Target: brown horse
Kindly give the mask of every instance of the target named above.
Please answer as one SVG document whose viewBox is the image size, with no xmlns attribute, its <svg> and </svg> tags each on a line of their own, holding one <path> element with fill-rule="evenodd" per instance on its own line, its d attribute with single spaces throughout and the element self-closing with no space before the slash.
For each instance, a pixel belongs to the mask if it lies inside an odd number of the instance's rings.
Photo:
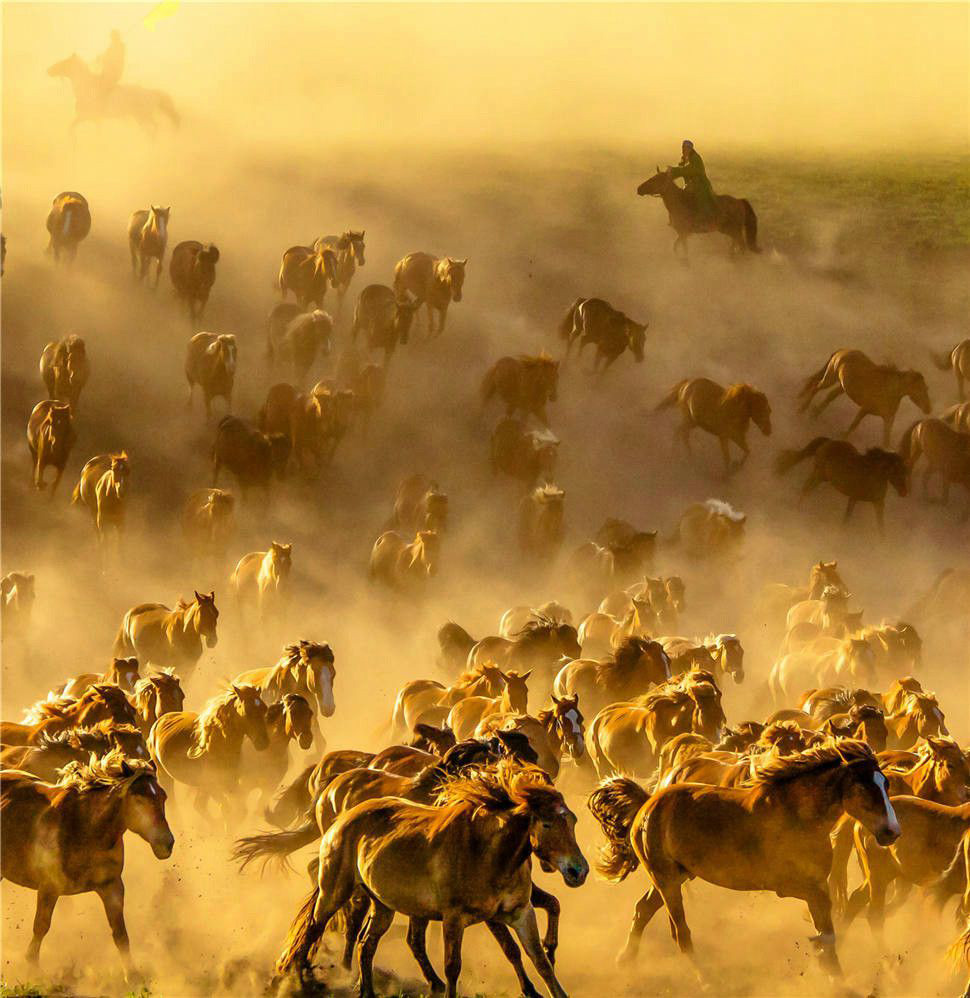
<svg viewBox="0 0 970 998">
<path fill-rule="evenodd" d="M 336 672 L 334 654 L 329 644 L 303 640 L 285 647 L 281 657 L 275 665 L 269 668 L 252 670 L 239 674 L 233 681 L 238 685 L 249 685 L 257 687 L 268 704 L 275 704 L 288 694 L 298 694 L 308 698 L 314 704 L 321 717 L 332 717 L 335 711 L 334 686 Z"/>
<path fill-rule="evenodd" d="M 603 372 L 628 348 L 638 364 L 643 362 L 647 323 L 637 323 L 602 299 L 594 298 L 578 298 L 573 303 L 560 324 L 559 334 L 567 343 L 566 355 L 568 356 L 574 341 L 579 339 L 578 352 L 580 356 L 585 346 L 591 343 L 595 345 L 596 351 L 593 368 L 595 373 L 603 361 Z"/>
<path fill-rule="evenodd" d="M 45 489 L 44 474 L 48 466 L 54 467 L 56 472 L 49 497 L 53 498 L 65 469 L 76 438 L 73 422 L 73 412 L 71 403 L 45 400 L 38 403 L 31 412 L 27 427 L 27 440 L 32 460 L 32 480 L 34 487 L 40 490 Z"/>
<path fill-rule="evenodd" d="M 294 383 L 302 387 L 318 355 L 330 356 L 333 345 L 333 320 L 328 313 L 320 309 L 304 312 L 297 306 L 290 303 L 279 304 L 270 319 L 267 351 L 270 367 L 282 363 L 292 366 Z M 285 310 L 282 316 L 276 317 L 279 310 Z"/>
<path fill-rule="evenodd" d="M 922 738 L 945 736 L 949 734 L 939 702 L 935 694 L 918 691 L 905 693 L 901 698 L 896 709 L 891 712 L 887 712 L 886 721 L 890 734 L 890 744 L 892 748 L 910 749 Z"/>
<path fill-rule="evenodd" d="M 528 714 L 528 689 L 527 682 L 531 674 L 531 670 L 520 675 L 514 670 L 502 673 L 505 685 L 498 697 L 474 696 L 465 697 L 453 706 L 448 715 L 446 723 L 457 739 L 462 740 L 471 737 L 485 718 L 497 714 Z"/>
<path fill-rule="evenodd" d="M 385 529 L 406 531 L 427 530 L 435 531 L 440 535 L 447 531 L 448 521 L 448 497 L 437 484 L 425 475 L 419 473 L 407 477 L 398 484 L 393 511 Z"/>
<path fill-rule="evenodd" d="M 957 742 L 950 738 L 930 735 L 919 740 L 912 752 L 893 750 L 880 755 L 880 763 L 889 782 L 891 795 L 908 794 L 943 804 L 956 805 L 970 801 L 970 763 Z"/>
<path fill-rule="evenodd" d="M 128 455 L 124 450 L 120 453 L 99 455 L 89 460 L 82 469 L 79 481 L 72 492 L 72 503 L 86 507 L 92 518 L 102 550 L 105 557 L 109 530 L 113 531 L 118 546 L 124 529 L 127 507 L 130 470 Z"/>
<path fill-rule="evenodd" d="M 413 298 L 401 299 L 396 296 L 395 291 L 385 285 L 373 284 L 363 289 L 356 304 L 350 339 L 355 343 L 360 332 L 365 333 L 368 350 L 384 350 L 383 364 L 386 369 L 398 343 L 405 345 L 408 341 L 413 320 L 422 302 Z"/>
<path fill-rule="evenodd" d="M 74 261 L 79 243 L 89 235 L 91 224 L 91 215 L 86 197 L 76 192 L 63 192 L 54 199 L 46 221 L 46 227 L 50 237 L 47 252 L 52 254 L 56 262 L 60 262 L 62 254 L 69 263 Z"/>
<path fill-rule="evenodd" d="M 532 489 L 539 481 L 550 480 L 554 477 L 558 456 L 559 438 L 547 428 L 529 430 L 526 423 L 514 417 L 503 417 L 496 425 L 490 438 L 490 466 L 493 474 L 504 474 L 519 481 L 527 488 Z"/>
<path fill-rule="evenodd" d="M 807 457 L 812 457 L 814 461 L 812 471 L 800 491 L 801 500 L 821 484 L 828 483 L 848 498 L 844 520 L 849 520 L 857 502 L 873 503 L 880 532 L 884 532 L 884 509 L 886 493 L 890 484 L 901 497 L 908 495 L 908 471 L 905 460 L 895 452 L 872 447 L 862 454 L 848 441 L 817 437 L 800 450 L 785 451 L 777 458 L 776 471 L 782 475 Z"/>
<path fill-rule="evenodd" d="M 914 370 L 900 370 L 890 365 L 878 365 L 860 350 L 841 349 L 833 353 L 823 367 L 809 378 L 799 394 L 800 412 L 808 409 L 815 395 L 821 390 L 832 389 L 812 413 L 817 417 L 835 398 L 844 393 L 860 408 L 846 432 L 848 437 L 868 414 L 876 416 L 884 421 L 884 447 L 890 446 L 893 423 L 903 398 L 909 397 L 920 410 L 928 414 L 931 408 L 927 384 L 922 374 Z"/>
<path fill-rule="evenodd" d="M 162 670 L 137 682 L 131 697 L 131 702 L 138 715 L 137 723 L 146 740 L 155 721 L 164 714 L 183 711 L 185 695 L 178 677 L 166 670 Z"/>
<path fill-rule="evenodd" d="M 747 515 L 735 509 L 726 501 L 709 498 L 706 502 L 690 504 L 681 516 L 671 540 L 673 544 L 679 544 L 689 557 L 701 560 L 715 559 L 725 561 L 737 556 L 744 539 Z"/>
<path fill-rule="evenodd" d="M 553 678 L 562 658 L 578 658 L 581 652 L 575 627 L 560 620 L 542 615 L 537 612 L 535 616 L 509 638 L 488 636 L 473 644 L 468 653 L 467 661 L 470 666 L 484 666 L 491 661 L 505 668 L 539 670 L 540 674 Z"/>
<path fill-rule="evenodd" d="M 744 649 L 740 640 L 736 634 L 723 633 L 709 636 L 702 642 L 696 641 L 681 637 L 663 637 L 659 640 L 670 661 L 670 675 L 675 676 L 695 669 L 704 669 L 722 677 L 731 676 L 736 684 L 743 682 L 744 676 L 743 660 L 744 656 Z"/>
<path fill-rule="evenodd" d="M 145 281 L 152 259 L 156 262 L 155 280 L 153 286 L 157 288 L 160 279 L 167 242 L 167 229 L 171 210 L 169 206 L 164 207 L 152 205 L 146 210 L 138 210 L 132 214 L 128 228 L 128 238 L 131 260 L 132 272 L 139 281 Z"/>
<path fill-rule="evenodd" d="M 336 255 L 333 285 L 337 292 L 339 313 L 357 267 L 365 266 L 365 230 L 346 230 L 339 236 L 334 235 L 317 238 L 313 245 L 313 249 L 330 248 Z"/>
<path fill-rule="evenodd" d="M 26 712 L 23 723 L 0 721 L 0 742 L 4 745 L 35 745 L 41 737 L 76 727 L 90 727 L 102 721 L 111 721 L 118 724 L 135 724 L 138 718 L 123 690 L 117 686 L 106 684 L 95 684 L 87 689 L 77 699 L 69 697 L 50 698 L 37 704 Z"/>
<path fill-rule="evenodd" d="M 952 370 L 956 377 L 958 396 L 961 402 L 966 398 L 965 389 L 966 382 L 970 380 L 970 338 L 961 341 L 954 346 L 950 352 L 940 355 L 932 354 L 933 360 L 939 370 Z"/>
<path fill-rule="evenodd" d="M 60 770 L 72 762 L 87 763 L 92 755 L 99 759 L 116 749 L 126 758 L 148 760 L 149 755 L 144 737 L 137 726 L 105 720 L 89 728 L 71 728 L 60 732 L 41 735 L 35 745 L 8 746 L 0 750 L 0 768 L 21 770 L 49 782 L 57 782 Z"/>
<path fill-rule="evenodd" d="M 311 749 L 314 737 L 315 719 L 314 709 L 305 697 L 296 693 L 286 693 L 279 701 L 269 706 L 266 713 L 267 747 L 261 752 L 244 745 L 240 768 L 241 791 L 244 796 L 253 788 L 258 788 L 260 801 L 266 801 L 276 790 L 288 770 L 290 759 L 290 746 L 293 742 L 304 752 Z"/>
<path fill-rule="evenodd" d="M 437 258 L 422 252 L 414 252 L 407 255 L 396 264 L 394 271 L 394 294 L 397 300 L 403 300 L 409 294 L 427 307 L 429 337 L 435 335 L 434 313 L 438 314 L 437 336 L 443 332 L 450 303 L 462 301 L 467 259 L 461 260 L 449 257 Z"/>
<path fill-rule="evenodd" d="M 312 304 L 321 309 L 328 285 L 337 287 L 337 256 L 334 251 L 322 245 L 318 246 L 294 246 L 285 251 L 282 257 L 277 283 L 281 297 L 285 297 L 288 291 L 292 291 L 299 305 L 306 310 Z"/>
<path fill-rule="evenodd" d="M 765 437 L 771 436 L 771 409 L 765 394 L 747 384 L 734 384 L 726 388 L 707 378 L 695 378 L 678 382 L 656 407 L 656 411 L 678 406 L 682 417 L 681 425 L 676 432 L 690 454 L 690 433 L 696 427 L 718 437 L 727 475 L 741 467 L 751 453 L 746 441 L 749 424 L 752 420 Z M 731 461 L 729 445 L 732 441 L 743 453 L 736 463 Z"/>
<path fill-rule="evenodd" d="M 965 433 L 970 432 L 970 400 L 950 407 L 944 411 L 941 415 L 942 420 L 960 431 Z"/>
<path fill-rule="evenodd" d="M 699 223 L 691 196 L 677 184 L 668 171 L 661 171 L 658 165 L 656 174 L 637 187 L 637 195 L 660 197 L 668 212 L 669 224 L 678 235 L 673 246 L 674 254 L 682 246 L 685 261 L 688 253 L 687 239 L 690 234 L 717 232 L 727 235 L 731 240 L 732 250 L 738 252 L 760 252 L 757 242 L 757 217 L 749 201 L 726 195 L 714 196 L 715 212 L 711 220 Z"/>
<path fill-rule="evenodd" d="M 663 684 L 671 677 L 671 660 L 661 643 L 646 638 L 632 636 L 624 639 L 609 659 L 599 661 L 592 659 L 577 659 L 564 665 L 553 682 L 553 692 L 560 697 L 577 694 L 584 709 L 590 716 L 609 704 L 632 699 L 647 692 L 651 686 Z"/>
<path fill-rule="evenodd" d="M 330 380 L 317 381 L 310 394 L 319 401 L 323 413 L 322 462 L 326 466 L 332 462 L 339 445 L 351 427 L 357 410 L 357 399 L 353 390 L 346 388 L 339 388 Z"/>
<path fill-rule="evenodd" d="M 81 393 L 90 376 L 90 365 L 87 354 L 85 341 L 79 336 L 72 334 L 62 339 L 47 343 L 42 353 L 39 364 L 40 374 L 48 393 L 49 398 L 69 403 L 76 412 Z"/>
<path fill-rule="evenodd" d="M 520 986 L 527 987 L 520 961 L 507 926 L 512 928 L 554 998 L 566 998 L 541 942 L 532 902 L 531 859 L 534 852 L 545 869 L 558 870 L 568 886 L 579 887 L 585 880 L 589 867 L 574 838 L 575 817 L 541 772 L 501 764 L 495 773 L 456 778 L 443 785 L 436 808 L 386 797 L 367 801 L 342 814 L 321 841 L 318 882 L 292 926 L 276 970 L 281 976 L 296 968 L 304 974 L 315 945 L 333 915 L 349 901 L 358 883 L 372 896 L 372 910 L 359 947 L 361 996 L 373 998 L 372 962 L 381 936 L 387 931 L 396 911 L 417 921 L 416 956 L 431 988 L 441 987 L 423 951 L 423 926 L 432 919 L 443 921 L 447 998 L 457 998 L 464 928 L 483 921 L 502 928 L 492 930 L 520 978 Z"/>
<path fill-rule="evenodd" d="M 535 356 L 527 355 L 501 357 L 486 373 L 481 384 L 481 398 L 484 406 L 496 395 L 504 402 L 507 416 L 511 417 L 520 411 L 525 418 L 533 414 L 544 426 L 548 426 L 547 404 L 558 399 L 559 363 L 544 353 Z"/>
<path fill-rule="evenodd" d="M 204 400 L 206 419 L 211 419 L 211 403 L 215 397 L 224 397 L 229 412 L 232 408 L 232 396 L 237 360 L 236 335 L 199 332 L 189 340 L 184 368 L 189 387 L 187 406 L 191 408 L 195 385 L 200 386 Z"/>
<path fill-rule="evenodd" d="M 440 556 L 440 538 L 435 530 L 417 530 L 414 541 L 409 544 L 402 536 L 394 531 L 385 531 L 376 540 L 371 553 L 369 565 L 369 578 L 399 592 L 420 593 L 437 573 Z"/>
<path fill-rule="evenodd" d="M 941 419 L 922 419 L 916 423 L 904 434 L 899 449 L 911 472 L 921 457 L 925 457 L 925 466 L 922 473 L 922 489 L 924 498 L 929 499 L 929 481 L 935 474 L 940 477 L 942 485 L 941 503 L 948 504 L 951 484 L 963 485 L 970 499 L 970 434 L 960 431 Z M 966 515 L 970 518 L 970 506 Z"/>
<path fill-rule="evenodd" d="M 518 519 L 518 547 L 525 558 L 541 562 L 548 562 L 554 559 L 562 544 L 565 530 L 563 521 L 565 492 L 555 484 L 547 483 L 537 487 L 520 501 Z"/>
<path fill-rule="evenodd" d="M 818 600 L 827 586 L 833 586 L 840 590 L 848 591 L 838 569 L 837 561 L 819 561 L 812 566 L 807 585 L 803 587 L 790 585 L 783 583 L 769 583 L 761 591 L 757 606 L 757 616 L 761 622 L 774 621 L 784 617 L 795 604 L 807 600 Z"/>
<path fill-rule="evenodd" d="M 187 543 L 199 557 L 221 560 L 225 558 L 229 545 L 236 534 L 235 497 L 225 490 L 216 488 L 204 488 L 191 493 L 182 510 L 182 533 Z"/>
<path fill-rule="evenodd" d="M 179 782 L 196 788 L 196 807 L 205 815 L 208 798 L 213 797 L 220 803 L 227 823 L 245 807 L 240 795 L 240 764 L 243 740 L 247 737 L 258 751 L 264 751 L 269 743 L 266 722 L 268 708 L 259 690 L 251 686 L 230 685 L 230 689 L 210 700 L 199 714 L 184 711 L 163 714 L 154 724 L 149 735 L 148 744 L 161 778 L 170 790 Z"/>
<path fill-rule="evenodd" d="M 144 664 L 150 663 L 160 667 L 169 667 L 189 678 L 196 668 L 204 647 L 213 648 L 217 645 L 217 623 L 219 612 L 216 607 L 214 591 L 204 595 L 196 591 L 191 602 L 187 603 L 180 598 L 174 610 L 159 603 L 139 604 L 125 613 L 115 640 L 114 653 L 117 657 L 135 656 Z"/>
<path fill-rule="evenodd" d="M 579 708 L 579 697 L 575 695 L 559 698 L 552 694 L 552 708 L 539 711 L 537 715 L 496 713 L 484 718 L 474 733 L 478 739 L 493 736 L 503 739 L 513 735 L 525 737 L 536 758 L 536 764 L 554 781 L 560 773 L 563 757 L 577 764 L 585 755 L 585 724 L 583 715 Z"/>
<path fill-rule="evenodd" d="M 195 240 L 188 240 L 180 243 L 175 247 L 170 259 L 169 274 L 176 296 L 185 303 L 190 320 L 193 322 L 202 316 L 216 278 L 216 265 L 220 258 L 220 252 L 214 244 L 204 244 Z"/>
<path fill-rule="evenodd" d="M 819 935 L 816 940 L 825 970 L 840 975 L 827 881 L 832 863 L 831 831 L 844 812 L 859 820 L 885 846 L 900 838 L 900 825 L 886 791 L 887 785 L 872 750 L 864 742 L 844 740 L 778 758 L 760 767 L 751 788 L 713 788 L 684 783 L 670 785 L 652 796 L 630 779 L 613 779 L 592 793 L 588 805 L 608 838 L 599 869 L 609 880 L 622 880 L 642 864 L 651 881 L 651 887 L 638 903 L 622 961 L 635 959 L 644 927 L 662 907 L 667 911 L 673 936 L 683 953 L 690 955 L 693 949 L 682 900 L 682 883 L 695 877 L 736 891 L 766 890 L 805 901 Z"/>
<path fill-rule="evenodd" d="M 527 628 L 530 623 L 548 619 L 550 623 L 573 625 L 573 613 L 564 605 L 556 601 L 547 601 L 537 606 L 519 605 L 506 610 L 500 618 L 498 629 L 499 636 L 511 639 Z M 475 643 L 474 639 L 470 639 L 461 658 L 462 664 L 467 657 L 467 653 Z M 442 636 L 439 631 L 439 643 Z M 446 650 L 442 643 L 442 651 Z M 467 632 L 463 632 L 467 636 Z"/>
<path fill-rule="evenodd" d="M 261 619 L 281 614 L 288 603 L 292 545 L 273 541 L 269 550 L 248 553 L 241 558 L 230 577 L 230 587 L 241 607 L 256 606 Z"/>
<path fill-rule="evenodd" d="M 59 897 L 94 892 L 99 895 L 129 982 L 134 975 L 124 917 L 124 832 L 130 831 L 147 841 L 157 859 L 167 859 L 172 853 L 174 838 L 165 817 L 165 793 L 158 784 L 152 764 L 146 760 L 128 760 L 117 749 L 100 760 L 69 764 L 55 785 L 19 771 L 4 771 L 0 776 L 0 811 L 5 829 L 0 846 L 3 879 L 37 892 L 37 905 L 27 960 L 35 966 Z"/>
</svg>

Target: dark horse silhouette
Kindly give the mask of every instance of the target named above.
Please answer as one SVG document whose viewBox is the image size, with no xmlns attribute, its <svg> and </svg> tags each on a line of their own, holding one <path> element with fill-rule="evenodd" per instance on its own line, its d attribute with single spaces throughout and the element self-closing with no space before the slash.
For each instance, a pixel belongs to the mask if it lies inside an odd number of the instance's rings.
<svg viewBox="0 0 970 998">
<path fill-rule="evenodd" d="M 686 260 L 687 254 L 687 236 L 698 233 L 717 232 L 727 235 L 732 241 L 732 249 L 738 252 L 760 252 L 757 242 L 757 217 L 748 200 L 717 194 L 714 199 L 716 211 L 712 219 L 700 222 L 696 220 L 691 196 L 677 184 L 668 171 L 661 171 L 658 166 L 656 174 L 640 184 L 637 190 L 638 195 L 660 196 L 669 214 L 669 223 L 678 235 L 673 247 L 675 254 L 681 245 Z"/>
</svg>

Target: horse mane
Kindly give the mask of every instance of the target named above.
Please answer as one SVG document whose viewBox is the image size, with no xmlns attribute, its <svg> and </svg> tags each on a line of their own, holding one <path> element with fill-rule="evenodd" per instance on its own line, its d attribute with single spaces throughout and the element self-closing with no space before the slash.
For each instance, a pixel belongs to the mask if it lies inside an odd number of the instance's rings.
<svg viewBox="0 0 970 998">
<path fill-rule="evenodd" d="M 234 690 L 231 688 L 210 699 L 198 715 L 196 724 L 197 744 L 189 753 L 190 757 L 196 758 L 208 750 L 211 743 L 211 735 L 217 730 L 225 733 L 225 727 L 229 712 L 227 709 L 239 699 Z"/>
<path fill-rule="evenodd" d="M 864 741 L 855 739 L 830 740 L 796 754 L 776 758 L 759 767 L 753 781 L 753 787 L 760 788 L 774 786 L 802 776 L 837 766 L 845 766 L 860 762 L 871 762 L 877 766 L 876 757 L 871 747 Z"/>
<path fill-rule="evenodd" d="M 726 501 L 712 498 L 705 501 L 702 505 L 708 512 L 723 516 L 735 522 L 740 522 L 745 519 L 745 515 L 735 509 Z"/>
<path fill-rule="evenodd" d="M 540 809 L 554 799 L 561 803 L 561 795 L 552 787 L 548 775 L 536 766 L 525 766 L 502 759 L 495 766 L 447 777 L 442 783 L 436 799 L 439 806 L 465 805 L 473 814 L 510 812 L 517 813 Z"/>
<path fill-rule="evenodd" d="M 559 623 L 553 618 L 540 612 L 533 610 L 532 615 L 523 625 L 521 628 L 512 635 L 512 639 L 516 640 L 531 636 L 541 632 L 548 632 L 558 627 Z"/>
<path fill-rule="evenodd" d="M 50 693 L 44 700 L 38 701 L 24 711 L 22 723 L 29 725 L 35 725 L 43 721 L 54 718 L 61 719 L 67 716 L 68 710 L 78 703 L 78 698 Z"/>
<path fill-rule="evenodd" d="M 60 776 L 56 785 L 61 788 L 72 789 L 85 793 L 102 789 L 127 791 L 136 780 L 145 775 L 155 776 L 155 766 L 151 761 L 128 759 L 120 749 L 114 749 L 100 759 L 93 758 L 87 763 L 73 761 L 60 771 Z"/>
</svg>

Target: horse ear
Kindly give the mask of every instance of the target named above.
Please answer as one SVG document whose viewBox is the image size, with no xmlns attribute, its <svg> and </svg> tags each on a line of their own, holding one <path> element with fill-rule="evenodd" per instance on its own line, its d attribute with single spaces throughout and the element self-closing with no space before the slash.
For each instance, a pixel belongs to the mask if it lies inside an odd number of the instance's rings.
<svg viewBox="0 0 970 998">
<path fill-rule="evenodd" d="M 562 701 L 553 693 L 552 695 L 551 693 L 551 698 L 554 704 L 559 705 Z"/>
<path fill-rule="evenodd" d="M 656 173 L 659 174 L 662 172 L 659 166 L 660 165 L 656 165 Z"/>
<path fill-rule="evenodd" d="M 213 602 L 214 602 L 215 596 L 214 590 L 213 590 L 209 592 L 208 598 Z"/>
<path fill-rule="evenodd" d="M 535 670 L 531 669 L 526 672 L 519 677 L 524 681 L 527 681 Z"/>
<path fill-rule="evenodd" d="M 201 594 L 197 591 L 194 591 L 194 595 L 195 599 L 199 602 L 201 602 L 203 598 Z"/>
</svg>

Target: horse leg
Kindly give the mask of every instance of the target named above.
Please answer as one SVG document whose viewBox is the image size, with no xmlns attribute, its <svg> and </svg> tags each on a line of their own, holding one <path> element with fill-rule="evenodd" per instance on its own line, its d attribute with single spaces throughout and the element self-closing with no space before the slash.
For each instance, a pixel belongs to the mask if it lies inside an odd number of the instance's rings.
<svg viewBox="0 0 970 998">
<path fill-rule="evenodd" d="M 521 945 L 533 963 L 553 998 L 567 998 L 566 993 L 557 980 L 554 969 L 542 945 L 534 909 L 530 902 L 522 911 L 517 919 L 512 925 Z"/>
<path fill-rule="evenodd" d="M 732 469 L 729 446 L 729 440 L 725 437 L 719 437 L 719 441 L 725 468 L 725 476 L 728 477 L 731 475 Z"/>
<path fill-rule="evenodd" d="M 465 925 L 460 915 L 449 914 L 444 917 L 442 924 L 446 986 L 446 998 L 458 998 L 458 982 L 460 975 L 462 963 L 462 944 Z"/>
<path fill-rule="evenodd" d="M 433 993 L 439 993 L 445 990 L 445 984 L 435 971 L 428 956 L 426 948 L 426 934 L 428 919 L 418 918 L 410 918 L 407 934 L 407 943 L 425 979 Z M 489 927 L 491 930 L 493 924 L 489 923 Z"/>
<path fill-rule="evenodd" d="M 345 940 L 344 951 L 341 962 L 344 969 L 350 970 L 353 963 L 353 954 L 360 937 L 363 924 L 370 909 L 370 896 L 361 888 L 357 888 L 344 908 L 345 920 Z M 319 869 L 319 858 L 317 857 L 317 873 Z"/>
<path fill-rule="evenodd" d="M 862 420 L 868 414 L 866 410 L 861 407 L 843 435 L 845 438 L 849 437 L 860 424 Z"/>
<path fill-rule="evenodd" d="M 835 943 L 835 931 L 832 919 L 831 901 L 826 884 L 823 880 L 805 899 L 818 935 L 813 941 L 818 948 L 820 962 L 830 976 L 842 977 L 842 969 L 837 955 Z"/>
<path fill-rule="evenodd" d="M 124 883 L 119 877 L 107 884 L 97 888 L 97 892 L 102 902 L 107 920 L 112 932 L 112 937 L 121 958 L 124 967 L 126 982 L 130 983 L 134 973 L 134 968 L 131 960 L 129 939 L 124 918 Z"/>
<path fill-rule="evenodd" d="M 684 420 L 675 432 L 676 437 L 681 440 L 688 454 L 692 454 L 692 450 L 690 440 L 690 434 L 694 428 L 694 424 L 689 417 L 685 416 Z"/>
<path fill-rule="evenodd" d="M 643 931 L 652 918 L 663 905 L 663 899 L 656 887 L 651 887 L 639 900 L 636 905 L 632 922 L 625 947 L 617 957 L 617 964 L 631 964 L 637 956 Z"/>
<path fill-rule="evenodd" d="M 818 416 L 837 398 L 844 393 L 841 384 L 836 384 L 815 408 L 812 413 L 813 418 Z M 820 384 L 813 390 L 813 395 L 818 391 L 825 386 Z"/>
<path fill-rule="evenodd" d="M 843 519 L 844 524 L 850 520 L 850 519 L 854 510 L 857 500 L 849 497 Z"/>
<path fill-rule="evenodd" d="M 558 944 L 558 931 L 561 907 L 558 898 L 533 884 L 530 897 L 530 901 L 533 907 L 545 910 L 547 915 L 547 928 L 542 942 L 551 964 L 555 964 L 555 955 Z"/>
<path fill-rule="evenodd" d="M 502 923 L 495 921 L 489 921 L 485 924 L 498 943 L 504 954 L 511 964 L 516 974 L 521 993 L 526 998 L 542 998 L 527 975 L 522 960 L 520 951 L 508 927 Z"/>
<path fill-rule="evenodd" d="M 878 529 L 881 536 L 885 536 L 884 509 L 884 500 L 877 500 L 874 504 L 875 513 Z"/>
<path fill-rule="evenodd" d="M 137 280 L 138 278 L 138 255 L 133 247 L 130 246 L 130 257 L 133 277 Z"/>
<path fill-rule="evenodd" d="M 50 928 L 53 912 L 59 896 L 45 890 L 38 890 L 37 897 L 35 915 L 33 926 L 33 936 L 28 948 L 26 956 L 28 963 L 35 967 L 38 963 L 41 945 Z"/>
<path fill-rule="evenodd" d="M 160 255 L 157 259 L 157 263 L 155 275 L 154 288 L 158 287 L 162 270 L 162 258 Z"/>
<path fill-rule="evenodd" d="M 800 490 L 799 495 L 799 503 L 824 481 L 818 474 L 817 470 L 813 469 Z"/>
<path fill-rule="evenodd" d="M 375 998 L 373 983 L 373 961 L 381 938 L 388 930 L 393 920 L 394 911 L 374 899 L 372 903 L 372 909 L 359 947 L 358 958 L 360 975 L 359 988 L 359 998 Z"/>
</svg>

